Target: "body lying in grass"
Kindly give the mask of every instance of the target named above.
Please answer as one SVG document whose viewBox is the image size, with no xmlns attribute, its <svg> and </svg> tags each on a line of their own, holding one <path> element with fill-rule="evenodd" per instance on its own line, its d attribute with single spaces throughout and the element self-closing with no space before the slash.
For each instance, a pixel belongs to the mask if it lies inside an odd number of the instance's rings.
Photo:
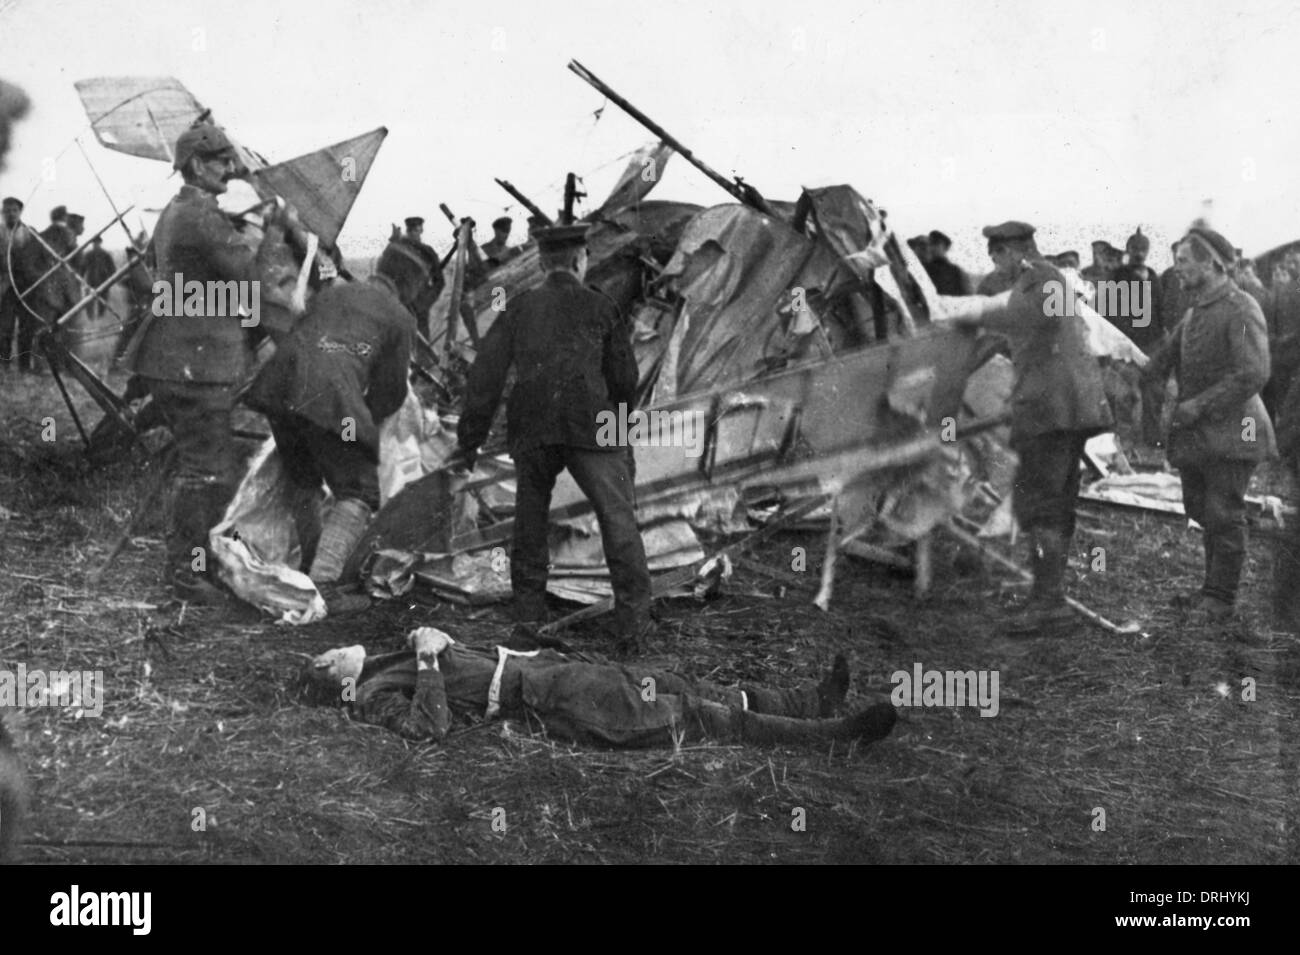
<svg viewBox="0 0 1300 955">
<path fill-rule="evenodd" d="M 889 734 L 897 715 L 886 697 L 846 717 L 832 718 L 844 702 L 850 679 L 848 664 L 840 655 L 822 683 L 789 691 L 748 685 L 726 688 L 649 667 L 625 666 L 548 649 L 523 653 L 500 647 L 490 650 L 465 647 L 435 628 L 419 628 L 409 635 L 410 650 L 369 657 L 361 645 L 326 651 L 311 662 L 307 674 L 315 699 L 346 703 L 364 722 L 381 725 L 411 740 L 441 740 L 447 733 L 451 712 L 510 719 L 537 718 L 551 737 L 600 746 L 642 748 L 705 740 L 759 744 L 818 744 L 832 740 L 874 741 Z"/>
</svg>

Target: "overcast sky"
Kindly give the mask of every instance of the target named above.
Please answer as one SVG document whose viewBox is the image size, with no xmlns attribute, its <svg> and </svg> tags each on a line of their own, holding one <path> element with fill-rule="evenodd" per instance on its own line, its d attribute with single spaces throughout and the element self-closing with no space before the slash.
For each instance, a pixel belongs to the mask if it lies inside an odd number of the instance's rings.
<svg viewBox="0 0 1300 955">
<path fill-rule="evenodd" d="M 1212 199 L 1214 224 L 1250 254 L 1300 236 L 1300 121 L 1292 98 L 1300 89 L 1300 3 L 1207 0 L 1082 2 L 935 0 L 706 4 L 695 0 L 454 3 L 395 0 L 0 0 L 0 76 L 27 89 L 35 108 L 19 128 L 0 191 L 29 200 L 28 220 L 41 223 L 56 202 L 84 212 L 92 229 L 111 214 L 73 141 L 79 136 L 116 199 L 159 207 L 179 184 L 164 164 L 109 153 L 93 141 L 72 81 L 102 75 L 173 75 L 244 143 L 279 161 L 384 125 L 391 130 L 342 236 L 344 249 L 409 214 L 423 214 L 440 233 L 439 201 L 484 223 L 511 205 L 491 177 L 509 178 L 548 210 L 558 206 L 565 171 L 586 172 L 594 196 L 611 184 L 622 156 L 651 138 L 612 104 L 596 117 L 604 99 L 564 68 L 570 57 L 580 60 L 725 174 L 740 173 L 771 198 L 794 199 L 800 186 L 848 182 L 889 210 L 894 227 L 905 235 L 940 226 L 956 239 L 955 259 L 985 269 L 980 225 L 1015 217 L 1040 225 L 1043 250 L 1080 249 L 1098 232 L 1118 244 L 1140 223 L 1163 250 Z M 714 204 L 728 197 L 678 158 L 655 196 Z"/>
</svg>

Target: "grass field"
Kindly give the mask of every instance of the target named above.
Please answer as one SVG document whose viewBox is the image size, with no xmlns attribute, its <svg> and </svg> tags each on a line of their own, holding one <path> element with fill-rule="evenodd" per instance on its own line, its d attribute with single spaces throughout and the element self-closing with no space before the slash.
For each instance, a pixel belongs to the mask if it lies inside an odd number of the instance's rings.
<svg viewBox="0 0 1300 955">
<path fill-rule="evenodd" d="M 1011 656 L 998 636 L 1010 593 L 1000 573 L 940 545 L 932 596 L 918 603 L 908 580 L 874 565 L 845 561 L 829 613 L 810 606 L 818 569 L 813 558 L 801 588 L 741 570 L 730 593 L 705 603 L 662 602 L 659 644 L 649 662 L 720 682 L 743 679 L 783 685 L 817 678 L 837 650 L 848 654 L 855 670 L 851 698 L 891 690 L 890 673 L 902 668 L 999 670 L 1001 712 L 985 719 L 973 709 L 905 709 L 891 737 L 873 746 L 804 751 L 709 745 L 651 752 L 590 751 L 548 740 L 519 724 L 459 724 L 442 746 L 415 746 L 334 710 L 304 707 L 289 690 L 293 676 L 310 655 L 347 642 L 393 650 L 412 625 L 436 624 L 463 641 L 490 644 L 504 635 L 504 610 L 467 611 L 447 604 L 389 603 L 360 619 L 292 630 L 250 615 L 237 621 L 165 604 L 160 585 L 161 522 L 152 514 L 100 584 L 90 577 L 129 518 L 147 476 L 138 460 L 91 471 L 52 381 L 0 369 L 0 507 L 0 668 L 102 669 L 108 689 L 101 718 L 37 708 L 22 716 L 22 752 L 37 801 L 26 856 L 30 862 L 979 862 L 1300 863 L 1300 641 L 1269 628 L 1270 544 L 1253 539 L 1242 623 L 1227 628 L 1195 627 L 1166 604 L 1171 593 L 1199 584 L 1200 538 L 1177 520 L 1134 511 L 1086 507 L 1076 545 L 1074 594 L 1114 619 L 1138 618 L 1149 635 L 1120 637 L 1091 627 Z M 787 534 L 765 544 L 756 558 L 788 572 L 790 548 L 823 549 L 815 534 Z M 1082 555 L 1098 545 L 1107 550 L 1107 571 L 1088 574 Z M 579 647 L 601 649 L 595 629 L 572 636 Z M 55 419 L 56 441 L 42 440 L 45 417 Z M 1255 702 L 1242 701 L 1244 678 L 1255 680 Z M 791 828 L 798 808 L 804 810 L 805 831 Z M 99 416 L 78 397 L 89 422 Z"/>
</svg>

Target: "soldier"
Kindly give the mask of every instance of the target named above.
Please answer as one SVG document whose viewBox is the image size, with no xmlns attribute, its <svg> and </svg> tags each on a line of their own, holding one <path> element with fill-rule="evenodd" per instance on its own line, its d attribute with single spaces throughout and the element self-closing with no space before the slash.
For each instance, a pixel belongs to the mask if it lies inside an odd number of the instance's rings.
<svg viewBox="0 0 1300 955">
<path fill-rule="evenodd" d="M 519 249 L 508 245 L 509 236 L 511 232 L 513 221 L 510 217 L 504 216 L 495 220 L 492 225 L 494 235 L 493 239 L 481 246 L 480 250 L 489 268 L 498 266 L 513 259 L 520 253 Z"/>
<path fill-rule="evenodd" d="M 949 237 L 937 230 L 933 230 L 928 235 L 929 260 L 922 263 L 939 295 L 958 296 L 970 294 L 970 282 L 964 271 L 947 258 L 952 243 Z"/>
<path fill-rule="evenodd" d="M 151 248 L 156 259 L 153 307 L 127 351 L 124 364 L 141 379 L 172 431 L 175 447 L 166 536 L 166 579 L 178 599 L 213 605 L 227 605 L 227 596 L 207 578 L 207 533 L 220 519 L 237 480 L 232 418 L 236 389 L 249 375 L 256 342 L 270 331 L 278 336 L 289 328 L 290 316 L 279 287 L 285 263 L 284 229 L 293 225 L 292 215 L 282 212 L 268 217 L 263 240 L 255 254 L 216 203 L 239 168 L 235 151 L 224 133 L 215 126 L 200 123 L 181 134 L 174 149 L 174 164 L 185 183 L 160 214 Z M 237 282 L 260 298 L 260 314 L 255 325 L 226 302 L 220 308 L 205 300 L 202 316 L 174 315 L 165 305 L 176 284 Z"/>
<path fill-rule="evenodd" d="M 380 426 L 405 400 L 416 323 L 409 307 L 421 291 L 422 279 L 412 273 L 390 275 L 380 269 L 365 283 L 342 283 L 318 292 L 305 314 L 255 378 L 247 404 L 266 414 L 289 479 L 299 489 L 297 519 L 305 570 L 321 590 L 332 615 L 365 607 L 366 599 L 347 599 L 347 584 L 338 585 L 343 568 L 379 505 L 378 463 Z M 323 480 L 335 497 L 322 529 L 315 526 L 316 498 Z"/>
<path fill-rule="evenodd" d="M 69 215 L 66 206 L 60 205 L 53 208 L 50 212 L 50 225 L 39 233 L 41 237 L 50 248 L 61 257 L 65 257 L 74 251 L 76 243 L 68 223 Z"/>
<path fill-rule="evenodd" d="M 1072 618 L 1065 600 L 1065 575 L 1075 524 L 1075 507 L 1084 445 L 1089 437 L 1110 428 L 1112 417 L 1105 398 L 1097 359 L 1088 349 L 1086 324 L 1070 309 L 1049 308 L 1051 299 L 1059 302 L 1064 275 L 1040 256 L 1033 238 L 1034 226 L 1013 221 L 984 228 L 990 255 L 1000 271 L 1015 277 L 1007 307 L 976 319 L 961 319 L 963 324 L 976 324 L 1008 336 L 1016 378 L 1011 398 L 1013 413 L 1011 443 L 1019 458 L 1013 501 L 1015 515 L 1030 541 L 1033 587 L 1030 599 L 1010 630 L 1011 635 L 1053 634 L 1069 624 Z"/>
<path fill-rule="evenodd" d="M 415 250 L 425 261 L 432 268 L 436 269 L 439 263 L 439 257 L 433 248 L 422 241 L 422 237 L 425 220 L 421 217 L 409 217 L 404 220 L 406 231 L 400 241 Z"/>
<path fill-rule="evenodd" d="M 1202 526 L 1205 555 L 1205 582 L 1197 594 L 1176 596 L 1174 603 L 1204 612 L 1214 622 L 1232 617 L 1248 542 L 1244 497 L 1253 471 L 1259 462 L 1277 455 L 1273 427 L 1259 393 L 1269 379 L 1270 357 L 1266 322 L 1258 304 L 1230 280 L 1235 249 L 1220 233 L 1205 227 L 1193 227 L 1177 246 L 1175 264 L 1190 305 L 1189 312 L 1162 348 L 1154 354 L 1145 375 L 1162 380 L 1172 369 L 1178 382 L 1178 402 L 1174 411 L 1168 443 L 1169 463 L 1180 470 L 1185 514 Z"/>
<path fill-rule="evenodd" d="M 1090 265 L 1082 270 L 1080 274 L 1083 279 L 1093 283 L 1109 278 L 1109 271 L 1108 267 L 1110 243 L 1106 240 L 1097 239 L 1091 243 L 1091 249 L 1092 261 Z"/>
<path fill-rule="evenodd" d="M 97 236 L 92 241 L 92 245 L 85 253 L 81 263 L 82 274 L 89 286 L 94 289 L 111 277 L 116 268 L 112 256 L 102 248 L 102 239 Z M 90 319 L 97 319 L 102 315 L 106 307 L 107 290 L 92 301 L 88 308 Z"/>
<path fill-rule="evenodd" d="M 534 714 L 551 737 L 602 747 L 633 748 L 665 746 L 708 739 L 756 745 L 823 745 L 831 740 L 869 742 L 888 736 L 898 717 L 892 701 L 879 696 L 849 717 L 831 718 L 843 705 L 852 674 L 842 654 L 820 683 L 786 691 L 755 685 L 728 687 L 686 679 L 671 671 L 620 666 L 599 658 L 545 649 L 521 652 L 502 647 L 491 650 L 466 647 L 435 628 L 418 628 L 408 635 L 409 650 L 371 656 L 359 645 L 331 650 L 314 657 L 304 673 L 309 699 L 337 704 L 348 699 L 364 722 L 386 728 L 414 741 L 445 739 L 451 711 L 489 718 L 523 719 Z"/>
<path fill-rule="evenodd" d="M 472 467 L 478 449 L 486 438 L 512 366 L 518 377 L 509 399 L 507 425 L 509 449 L 516 466 L 517 491 L 511 576 L 516 618 L 523 622 L 544 620 L 549 558 L 547 518 L 556 477 L 567 468 L 596 511 L 615 596 L 615 630 L 627 649 L 638 649 L 649 628 L 650 581 L 643 544 L 636 521 L 629 449 L 604 447 L 597 441 L 597 415 L 627 413 L 634 406 L 637 372 L 628 329 L 616 305 L 606 296 L 581 284 L 588 266 L 584 224 L 539 230 L 539 264 L 547 276 L 542 286 L 514 297 L 490 328 L 469 374 L 465 408 L 459 423 L 456 464 Z"/>
<path fill-rule="evenodd" d="M 1114 272 L 1110 279 L 1122 293 L 1113 297 L 1119 302 L 1127 301 L 1129 314 L 1107 316 L 1149 357 L 1165 342 L 1166 334 L 1162 321 L 1164 314 L 1159 276 L 1145 264 L 1150 246 L 1149 240 L 1138 228 L 1126 245 L 1129 261 Z M 1163 438 L 1161 424 L 1166 381 L 1154 378 L 1138 380 L 1138 376 L 1127 371 L 1133 366 L 1125 364 L 1124 380 L 1141 399 L 1140 432 L 1142 442 L 1151 447 L 1161 446 Z"/>
<path fill-rule="evenodd" d="M 0 205 L 0 363 L 9 361 L 16 333 L 18 344 L 18 366 L 20 371 L 30 370 L 32 365 L 32 349 L 37 323 L 18 300 L 18 292 L 11 281 L 10 272 L 25 246 L 35 240 L 29 227 L 21 221 L 24 204 L 16 197 L 6 197 Z"/>
<path fill-rule="evenodd" d="M 419 334 L 428 340 L 430 334 L 428 312 L 443 290 L 445 283 L 439 258 L 435 250 L 422 241 L 424 219 L 420 217 L 409 217 L 404 220 L 407 230 L 405 235 L 394 234 L 375 267 L 397 281 L 403 287 L 418 276 L 421 280 L 419 294 L 406 304 L 415 317 Z"/>
</svg>

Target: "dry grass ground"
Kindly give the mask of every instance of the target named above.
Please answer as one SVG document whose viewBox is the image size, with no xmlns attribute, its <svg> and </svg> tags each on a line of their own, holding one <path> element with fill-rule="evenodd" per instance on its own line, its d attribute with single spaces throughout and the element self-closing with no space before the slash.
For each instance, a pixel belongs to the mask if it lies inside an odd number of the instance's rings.
<svg viewBox="0 0 1300 955">
<path fill-rule="evenodd" d="M 870 747 L 806 752 L 705 745 L 676 752 L 596 752 L 550 741 L 520 725 L 461 724 L 443 746 L 414 746 L 332 710 L 301 706 L 288 687 L 306 656 L 346 642 L 393 649 L 411 625 L 436 624 L 464 641 L 490 643 L 502 633 L 502 614 L 440 605 L 386 605 L 357 623 L 331 622 L 305 630 L 159 608 L 160 523 L 152 515 L 100 586 L 89 579 L 129 516 L 144 479 L 138 462 L 91 472 L 52 383 L 0 370 L 0 503 L 14 515 L 0 522 L 0 668 L 103 669 L 108 690 L 101 719 L 45 708 L 26 713 L 23 751 L 38 799 L 26 858 L 36 862 L 1183 862 L 1299 862 L 1297 721 L 1300 708 L 1300 643 L 1269 627 L 1266 596 L 1272 561 L 1266 541 L 1252 541 L 1245 624 L 1227 629 L 1193 626 L 1165 605 L 1170 592 L 1198 583 L 1200 540 L 1174 519 L 1099 508 L 1083 520 L 1074 567 L 1097 545 L 1107 551 L 1107 571 L 1081 575 L 1074 592 L 1113 618 L 1140 618 L 1149 637 L 1119 637 L 1090 627 L 1013 657 L 997 647 L 1006 594 L 1001 575 L 940 547 L 933 596 L 918 604 L 907 580 L 870 565 L 846 561 L 830 613 L 813 609 L 816 557 L 801 588 L 742 571 L 731 593 L 702 605 L 665 603 L 660 647 L 650 662 L 721 682 L 742 679 L 782 684 L 815 679 L 837 650 L 851 655 L 857 694 L 888 691 L 896 669 L 999 669 L 1002 710 L 990 719 L 971 709 L 905 709 L 891 738 Z M 792 546 L 822 552 L 814 535 L 789 534 L 766 545 L 757 558 L 787 571 Z M 57 441 L 42 441 L 41 419 L 56 419 Z M 1245 677 L 1256 681 L 1257 702 L 1240 699 Z M 580 646 L 599 647 L 593 630 L 572 638 Z M 793 810 L 806 813 L 806 832 L 792 830 Z M 1093 830 L 1096 807 L 1106 810 L 1106 831 Z M 491 824 L 504 809 L 504 832 Z"/>
</svg>

